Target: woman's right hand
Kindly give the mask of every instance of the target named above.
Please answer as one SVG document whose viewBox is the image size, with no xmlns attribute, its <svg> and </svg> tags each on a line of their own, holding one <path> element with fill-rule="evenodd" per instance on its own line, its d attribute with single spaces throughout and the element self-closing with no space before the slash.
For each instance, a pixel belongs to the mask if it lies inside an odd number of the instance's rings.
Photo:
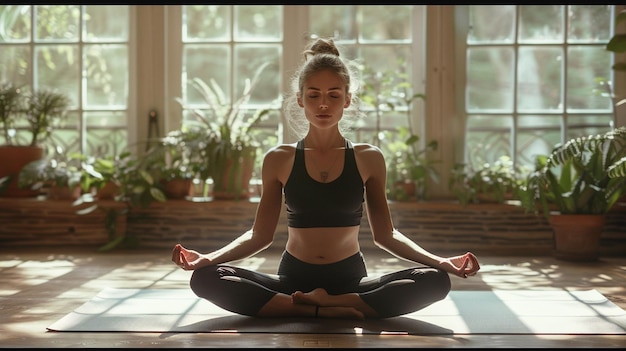
<svg viewBox="0 0 626 351">
<path fill-rule="evenodd" d="M 178 266 L 185 270 L 193 270 L 207 266 L 211 264 L 210 260 L 204 255 L 194 250 L 187 249 L 178 243 L 174 248 L 172 252 L 172 261 Z"/>
</svg>

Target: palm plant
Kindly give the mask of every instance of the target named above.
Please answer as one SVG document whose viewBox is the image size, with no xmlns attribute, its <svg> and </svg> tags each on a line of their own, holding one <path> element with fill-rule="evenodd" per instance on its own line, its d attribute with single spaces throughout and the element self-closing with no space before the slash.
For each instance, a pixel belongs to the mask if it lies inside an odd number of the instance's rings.
<svg viewBox="0 0 626 351">
<path fill-rule="evenodd" d="M 231 103 L 222 89 L 213 78 L 208 83 L 197 77 L 191 80 L 191 84 L 200 94 L 206 102 L 207 108 L 192 109 L 192 115 L 196 118 L 185 123 L 185 128 L 196 133 L 206 140 L 212 140 L 199 150 L 205 154 L 206 169 L 203 171 L 214 180 L 214 192 L 234 193 L 236 198 L 248 190 L 244 188 L 245 178 L 242 174 L 245 164 L 254 163 L 259 144 L 250 131 L 252 127 L 264 118 L 271 111 L 266 108 L 257 110 L 251 115 L 245 109 L 260 78 L 261 74 L 270 63 L 266 63 L 259 67 L 251 79 L 246 79 L 241 96 Z M 180 104 L 184 105 L 181 99 L 176 99 Z"/>
</svg>

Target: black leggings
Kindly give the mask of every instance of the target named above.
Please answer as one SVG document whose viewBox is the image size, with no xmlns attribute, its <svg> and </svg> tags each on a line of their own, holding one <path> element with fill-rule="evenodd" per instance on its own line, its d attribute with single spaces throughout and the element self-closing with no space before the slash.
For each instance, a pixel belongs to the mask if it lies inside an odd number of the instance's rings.
<svg viewBox="0 0 626 351">
<path fill-rule="evenodd" d="M 228 265 L 220 265 L 204 267 L 194 271 L 190 283 L 191 288 L 197 296 L 204 298 L 225 309 L 238 314 L 253 316 L 278 292 L 289 295 L 296 291 L 308 292 L 316 288 L 323 288 L 331 295 L 358 293 L 362 300 L 375 310 L 380 318 L 386 318 L 414 312 L 446 297 L 450 290 L 451 284 L 448 274 L 444 271 L 429 267 L 419 267 L 400 270 L 377 277 L 368 277 L 365 262 L 360 252 L 339 262 L 328 264 L 311 264 L 300 261 L 284 250 L 276 275 L 263 273 Z"/>
</svg>

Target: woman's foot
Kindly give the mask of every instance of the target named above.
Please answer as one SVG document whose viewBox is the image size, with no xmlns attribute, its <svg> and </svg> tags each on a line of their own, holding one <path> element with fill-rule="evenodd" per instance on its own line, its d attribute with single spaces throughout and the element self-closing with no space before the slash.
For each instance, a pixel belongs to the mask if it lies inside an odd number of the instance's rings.
<svg viewBox="0 0 626 351">
<path fill-rule="evenodd" d="M 328 299 L 329 295 L 324 288 L 318 288 L 306 293 L 301 292 L 303 291 L 297 291 L 292 294 L 292 302 L 295 304 L 304 304 L 320 306 L 327 306 L 326 300 Z"/>
<path fill-rule="evenodd" d="M 317 306 L 317 313 L 316 317 L 327 318 L 337 318 L 364 319 L 365 315 L 360 311 L 354 307 L 340 306 L 333 305 L 330 300 L 333 297 L 327 293 L 323 288 L 317 288 L 308 293 L 304 293 L 299 290 L 291 295 L 293 304 L 303 304 Z"/>
</svg>

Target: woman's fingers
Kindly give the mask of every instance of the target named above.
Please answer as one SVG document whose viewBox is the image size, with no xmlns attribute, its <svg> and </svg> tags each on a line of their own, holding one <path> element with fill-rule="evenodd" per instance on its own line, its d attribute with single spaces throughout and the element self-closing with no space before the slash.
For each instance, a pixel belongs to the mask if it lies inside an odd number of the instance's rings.
<svg viewBox="0 0 626 351">
<path fill-rule="evenodd" d="M 476 257 L 476 256 L 469 252 L 465 254 L 465 256 L 469 263 L 468 266 L 468 272 L 466 272 L 466 275 L 469 276 L 475 275 L 476 273 L 480 268 L 478 261 Z"/>
<path fill-rule="evenodd" d="M 181 246 L 180 244 L 176 244 L 172 251 L 172 260 L 173 262 L 178 264 L 177 258 L 178 258 L 180 254 Z"/>
</svg>

